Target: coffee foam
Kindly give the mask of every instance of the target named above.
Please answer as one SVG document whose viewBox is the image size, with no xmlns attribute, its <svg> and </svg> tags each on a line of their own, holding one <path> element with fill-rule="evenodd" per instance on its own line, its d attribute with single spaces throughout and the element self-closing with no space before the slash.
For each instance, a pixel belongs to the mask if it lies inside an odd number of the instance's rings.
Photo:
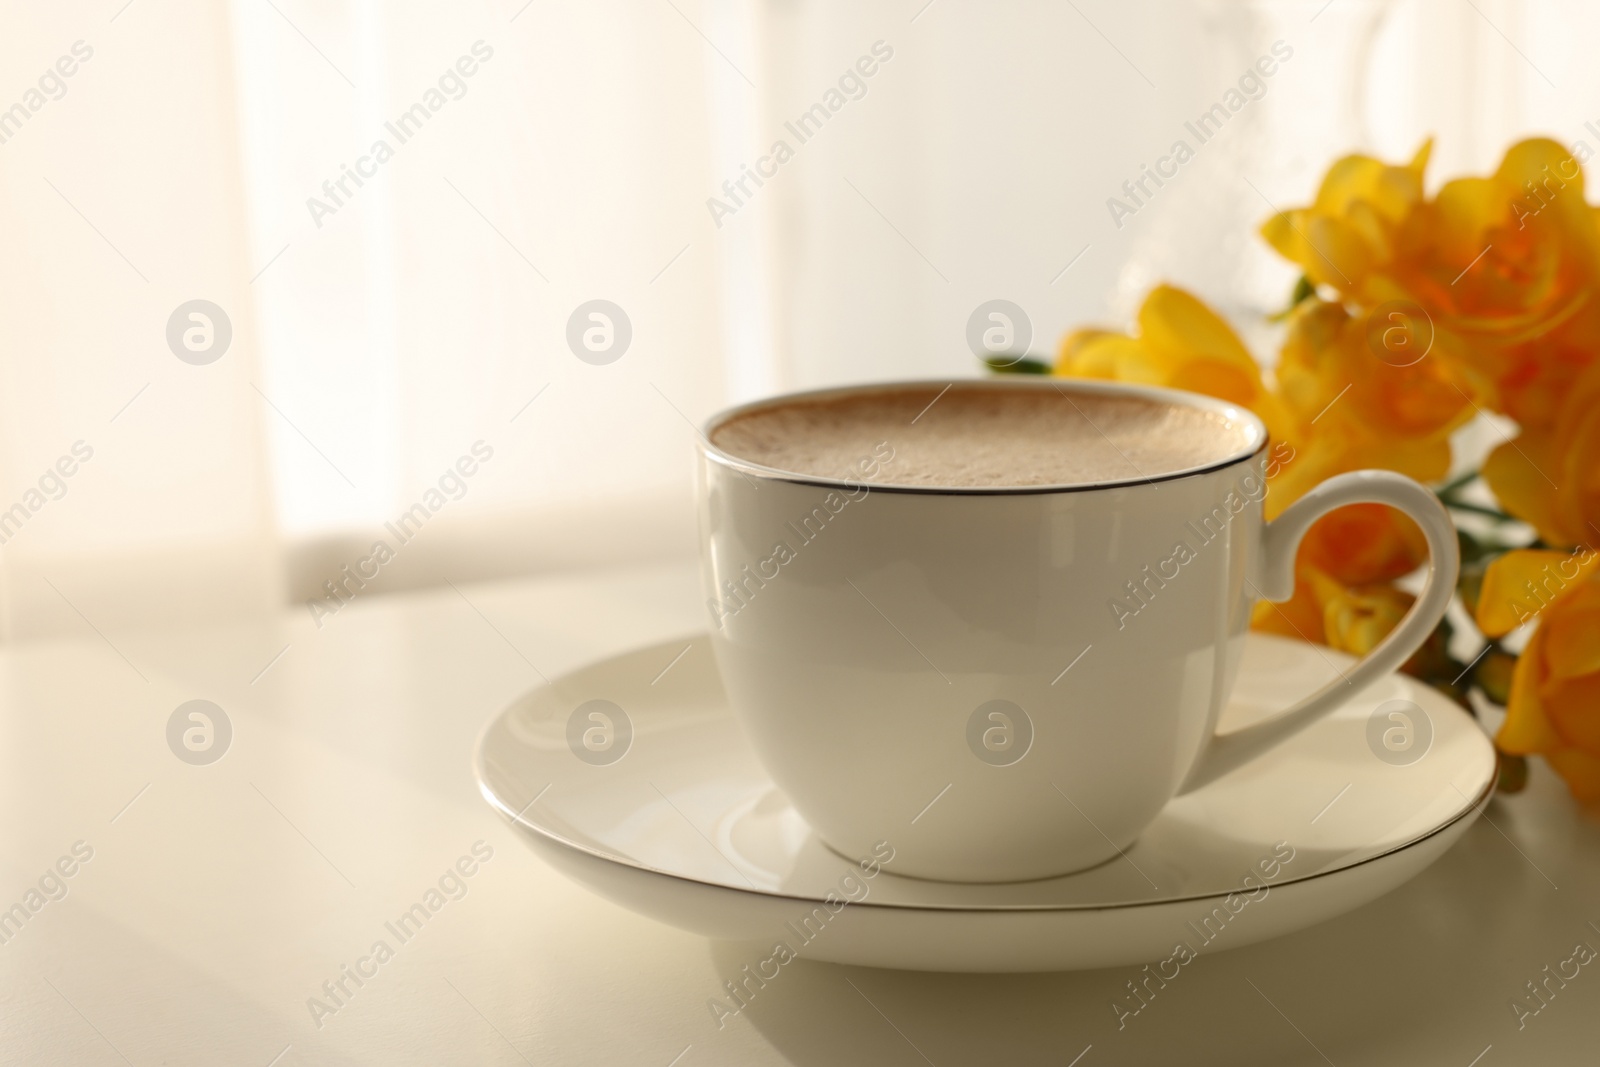
<svg viewBox="0 0 1600 1067">
<path fill-rule="evenodd" d="M 1251 441 L 1250 427 L 1209 410 L 1141 398 L 1035 386 L 988 387 L 956 384 L 941 393 L 941 386 L 891 387 L 830 397 L 782 402 L 734 417 L 711 432 L 711 443 L 730 455 L 785 472 L 903 486 L 1012 487 L 1077 484 L 1150 478 L 1211 464 L 1242 453 Z M 883 456 L 878 447 L 886 441 L 894 458 L 869 479 L 862 477 L 863 461 Z"/>
</svg>

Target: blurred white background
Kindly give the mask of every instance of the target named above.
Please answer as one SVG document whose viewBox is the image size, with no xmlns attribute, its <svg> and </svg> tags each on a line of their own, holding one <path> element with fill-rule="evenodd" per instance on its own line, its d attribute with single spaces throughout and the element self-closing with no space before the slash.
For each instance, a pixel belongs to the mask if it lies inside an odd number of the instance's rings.
<svg viewBox="0 0 1600 1067">
<path fill-rule="evenodd" d="M 383 538 L 399 550 L 362 595 L 442 582 L 692 554 L 693 428 L 722 405 L 778 391 L 853 380 L 978 374 L 964 331 L 977 304 L 1001 296 L 1027 310 L 1040 356 L 1073 324 L 1122 321 L 1155 279 L 1188 284 L 1229 312 L 1270 362 L 1270 337 L 1258 317 L 1294 281 L 1248 231 L 1271 207 L 1307 201 L 1328 162 L 1355 148 L 1408 159 L 1426 135 L 1438 136 L 1430 180 L 1491 168 L 1509 142 L 1531 132 L 1600 146 L 1600 73 L 1585 52 L 1600 36 L 1600 9 L 1571 0 L 1315 0 L 821 3 L 804 0 L 502 0 L 444 5 L 353 0 L 106 0 L 102 3 L 5 4 L 0 65 L 0 512 L 21 503 L 0 547 L 0 634 L 9 638 L 232 616 L 303 604 Z M 1166 151 L 1275 39 L 1294 50 L 1254 100 L 1119 229 L 1105 202 Z M 578 360 L 565 341 L 573 309 L 597 297 L 623 307 L 634 333 L 622 358 L 601 367 Z M 198 367 L 175 357 L 165 334 L 175 308 L 198 298 L 223 308 L 234 336 L 222 358 Z M 404 546 L 385 530 L 480 441 L 493 454 Z M 892 52 L 804 145 L 787 128 L 877 45 Z M 795 154 L 731 213 L 715 218 L 707 203 L 782 138 Z M 329 214 L 307 208 L 382 138 L 395 152 Z M 433 90 L 443 102 L 404 145 L 384 129 Z M 69 478 L 40 480 L 78 441 L 94 452 Z"/>
</svg>

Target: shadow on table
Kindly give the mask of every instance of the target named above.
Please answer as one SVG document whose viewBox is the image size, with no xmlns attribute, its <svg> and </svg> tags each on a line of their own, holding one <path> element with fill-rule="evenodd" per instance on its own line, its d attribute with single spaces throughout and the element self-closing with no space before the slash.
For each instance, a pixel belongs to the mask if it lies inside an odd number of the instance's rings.
<svg viewBox="0 0 1600 1067">
<path fill-rule="evenodd" d="M 1581 935 L 1583 918 L 1574 911 L 1570 938 L 1552 940 L 1551 885 L 1482 823 L 1417 880 L 1347 915 L 1278 941 L 1207 954 L 1187 965 L 1134 1014 L 1123 1014 L 1138 1003 L 1126 984 L 1142 974 L 1139 966 L 1055 974 L 952 974 L 887 970 L 794 960 L 732 1016 L 722 1019 L 724 1027 L 753 1026 L 790 1061 L 804 1067 L 860 1062 L 957 1064 L 1069 1064 L 1088 1049 L 1081 1067 L 1107 1063 L 1369 1063 L 1380 1050 L 1388 1062 L 1469 1063 L 1488 1044 L 1521 1040 L 1506 1000 L 1539 971 L 1540 955 Z M 757 963 L 748 948 L 715 942 L 709 951 L 720 979 L 738 981 L 745 965 Z"/>
</svg>

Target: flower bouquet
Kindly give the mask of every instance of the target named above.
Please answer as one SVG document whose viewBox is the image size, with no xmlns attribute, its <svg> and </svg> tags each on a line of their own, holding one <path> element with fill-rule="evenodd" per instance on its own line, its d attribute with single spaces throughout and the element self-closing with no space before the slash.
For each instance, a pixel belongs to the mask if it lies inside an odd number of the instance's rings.
<svg viewBox="0 0 1600 1067">
<path fill-rule="evenodd" d="M 1226 399 L 1260 415 L 1275 439 L 1265 507 L 1269 519 L 1331 475 L 1363 468 L 1388 468 L 1432 485 L 1456 520 L 1463 562 L 1458 589 L 1461 604 L 1403 669 L 1474 711 L 1505 707 L 1495 741 L 1502 760 L 1502 790 L 1522 788 L 1528 755 L 1541 755 L 1582 801 L 1600 801 L 1600 586 L 1594 545 L 1600 542 L 1600 214 L 1585 201 L 1582 165 L 1591 151 L 1536 138 L 1512 146 L 1492 176 L 1451 180 L 1430 197 L 1423 185 L 1431 142 L 1404 166 L 1354 154 L 1332 165 L 1311 205 L 1277 213 L 1260 228 L 1268 243 L 1302 272 L 1282 321 L 1285 339 L 1269 377 L 1227 323 L 1190 293 L 1164 285 L 1147 294 L 1133 333 L 1081 328 L 1063 337 L 1055 363 L 994 361 L 995 370 L 1109 379 L 1189 390 Z M 1413 601 L 1403 581 L 1425 561 L 1424 539 L 1409 519 L 1381 505 L 1356 505 L 1328 515 L 1311 528 L 1298 552 L 1296 592 L 1287 603 L 1258 603 L 1253 627 L 1364 655 L 1392 629 Z M 1459 471 L 1451 440 L 1470 423 L 1497 442 L 1477 466 Z"/>
</svg>

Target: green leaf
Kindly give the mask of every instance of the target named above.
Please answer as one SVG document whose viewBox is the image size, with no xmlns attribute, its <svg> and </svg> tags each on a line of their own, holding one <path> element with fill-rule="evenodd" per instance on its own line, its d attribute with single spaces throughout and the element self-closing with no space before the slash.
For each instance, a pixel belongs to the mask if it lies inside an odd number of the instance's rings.
<svg viewBox="0 0 1600 1067">
<path fill-rule="evenodd" d="M 1285 319 L 1302 303 L 1316 296 L 1316 288 L 1307 275 L 1301 273 L 1292 291 L 1288 305 L 1280 311 L 1267 317 L 1269 322 L 1279 322 Z"/>
<path fill-rule="evenodd" d="M 1302 273 L 1292 290 L 1290 307 L 1292 307 L 1316 295 L 1316 288 L 1307 275 Z"/>
<path fill-rule="evenodd" d="M 984 358 L 985 364 L 994 372 L 1006 374 L 1050 375 L 1052 368 L 1048 363 L 1031 357 L 1001 353 Z"/>
</svg>

